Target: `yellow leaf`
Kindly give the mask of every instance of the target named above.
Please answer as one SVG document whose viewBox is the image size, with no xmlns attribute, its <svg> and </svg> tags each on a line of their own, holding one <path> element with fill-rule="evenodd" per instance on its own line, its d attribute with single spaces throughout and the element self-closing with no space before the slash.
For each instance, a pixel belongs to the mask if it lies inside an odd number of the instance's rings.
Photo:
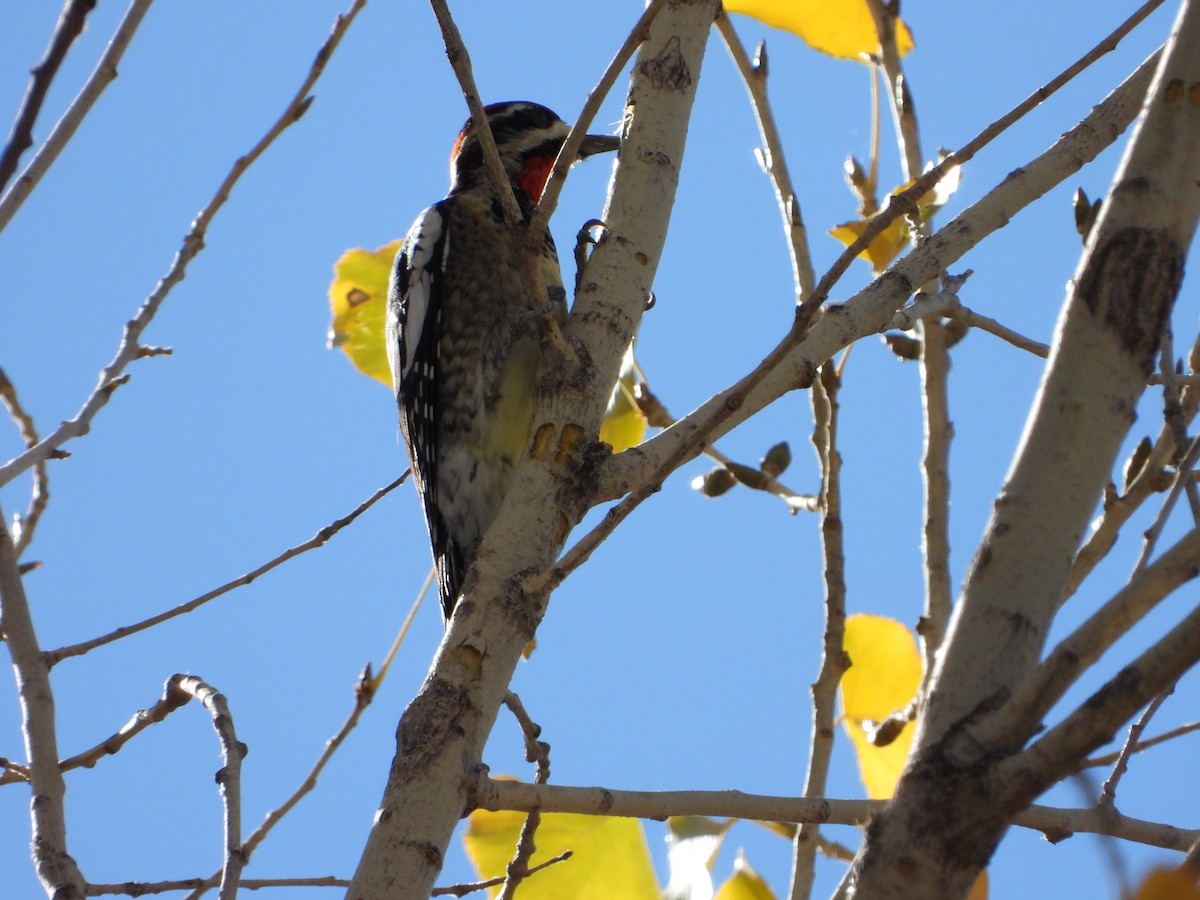
<svg viewBox="0 0 1200 900">
<path fill-rule="evenodd" d="M 1175 868 L 1161 867 L 1153 869 L 1141 883 L 1136 894 L 1136 900 L 1200 900 L 1200 891 L 1197 887 L 1197 870 L 1185 864 Z"/>
<path fill-rule="evenodd" d="M 636 900 L 658 900 L 659 890 L 641 824 L 636 819 L 568 814 L 544 813 L 536 837 L 537 849 L 530 864 L 536 865 L 569 850 L 573 851 L 571 858 L 535 873 L 522 883 L 518 894 L 527 900 L 571 897 L 577 900 L 605 900 L 614 896 Z M 469 817 L 465 837 L 466 850 L 481 879 L 502 876 L 514 853 L 527 814 L 521 812 L 476 810 Z M 499 892 L 499 886 L 490 889 L 492 897 Z"/>
<path fill-rule="evenodd" d="M 391 376 L 387 360 L 384 338 L 388 281 L 394 258 L 400 242 L 395 241 L 374 251 L 357 248 L 346 251 L 334 265 L 334 277 L 329 289 L 332 318 L 328 339 L 329 347 L 340 347 L 360 372 L 391 386 Z"/>
<path fill-rule="evenodd" d="M 989 883 L 987 871 L 985 870 L 980 873 L 971 889 L 966 900 L 988 900 L 989 896 Z"/>
<path fill-rule="evenodd" d="M 644 440 L 646 429 L 646 419 L 634 400 L 634 387 L 639 382 L 631 344 L 626 352 L 618 382 L 615 386 L 599 432 L 599 440 L 610 445 L 616 453 L 639 444 Z"/>
<path fill-rule="evenodd" d="M 776 900 L 775 895 L 761 876 L 749 866 L 740 852 L 734 864 L 734 874 L 722 884 L 713 897 L 713 900 Z"/>
<path fill-rule="evenodd" d="M 749 15 L 770 26 L 794 33 L 815 49 L 839 58 L 858 59 L 865 55 L 876 56 L 880 52 L 875 24 L 865 0 L 725 0 L 724 10 Z M 903 56 L 914 47 L 912 34 L 902 19 L 896 19 L 896 40 L 898 52 Z"/>
<path fill-rule="evenodd" d="M 845 727 L 856 750 L 863 782 L 871 799 L 885 799 L 891 796 L 907 757 L 913 734 L 913 723 L 907 723 L 896 739 L 884 746 L 874 746 L 868 729 L 902 710 L 913 700 L 920 685 L 923 665 L 913 637 L 905 626 L 886 617 L 858 614 L 847 618 L 843 645 L 853 664 L 843 676 L 840 687 Z"/>
</svg>

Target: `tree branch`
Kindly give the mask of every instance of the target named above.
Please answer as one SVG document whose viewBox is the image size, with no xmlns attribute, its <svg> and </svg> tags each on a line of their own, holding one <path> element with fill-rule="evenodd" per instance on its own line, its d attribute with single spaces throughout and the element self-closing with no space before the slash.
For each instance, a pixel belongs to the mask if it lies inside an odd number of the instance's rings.
<svg viewBox="0 0 1200 900">
<path fill-rule="evenodd" d="M 1200 558 L 1200 528 L 1185 536 L 1151 565 L 1136 573 L 1123 588 L 1057 645 L 1010 699 L 996 712 L 965 730 L 964 739 L 974 747 L 989 748 L 1005 744 L 1016 748 L 1040 728 L 1044 717 L 1086 670 L 1159 603 L 1180 586 L 1197 577 Z M 965 746 L 954 750 L 957 757 L 966 758 L 973 752 Z"/>
<path fill-rule="evenodd" d="M 189 612 L 210 601 L 236 588 L 246 585 L 298 555 L 321 546 L 387 494 L 405 481 L 409 474 L 407 470 L 398 479 L 377 491 L 349 514 L 319 529 L 313 537 L 286 550 L 274 558 L 251 571 L 185 603 L 131 625 L 121 627 L 109 633 L 83 642 L 49 651 L 44 654 L 47 664 L 52 666 L 65 659 L 82 655 L 96 648 L 137 633 Z"/>
<path fill-rule="evenodd" d="M 800 304 L 813 291 L 816 281 L 799 201 L 793 187 L 783 148 L 767 93 L 768 66 L 765 42 L 760 44 L 755 60 L 751 62 L 728 16 L 723 11 L 716 20 L 716 26 L 749 94 L 763 145 L 758 154 L 759 162 L 771 181 L 782 217 L 792 268 L 796 303 Z"/>
<path fill-rule="evenodd" d="M 698 453 L 703 447 L 790 390 L 807 386 L 818 366 L 855 340 L 884 330 L 915 286 L 935 277 L 991 233 L 1006 225 L 1015 214 L 1079 169 L 1112 143 L 1136 116 L 1153 75 L 1157 57 L 1153 55 L 1077 125 L 1062 135 L 1046 152 L 1014 171 L 1011 176 L 917 247 L 844 304 L 828 309 L 799 344 L 795 332 L 784 339 L 751 374 L 718 394 L 657 436 L 604 462 L 595 488 L 598 501 L 628 496 L 607 514 L 621 520 L 658 488 L 669 473 Z M 980 134 L 996 135 L 995 124 Z M 967 146 L 978 146 L 979 137 Z"/>
<path fill-rule="evenodd" d="M 130 6 L 85 84 L 15 182 L 5 192 L 0 179 L 0 232 L 5 228 L 68 143 L 96 101 L 106 88 L 118 75 L 117 66 L 150 5 L 153 0 L 131 0 Z"/>
<path fill-rule="evenodd" d="M 24 517 L 14 521 L 13 531 L 15 554 L 19 559 L 32 540 L 38 523 L 49 499 L 48 477 L 45 461 L 34 464 L 30 500 Z M 14 386 L 2 369 L 0 369 L 0 401 L 6 408 L 27 447 L 36 445 L 39 439 L 33 418 L 24 410 Z"/>
<path fill-rule="evenodd" d="M 525 811 L 535 807 L 547 813 L 568 813 L 620 816 L 660 820 L 677 814 L 788 823 L 811 822 L 839 825 L 866 826 L 874 816 L 888 804 L 884 801 L 771 796 L 732 791 L 626 791 L 607 788 L 533 784 L 488 779 L 476 798 L 478 809 Z M 1043 832 L 1054 843 L 1078 833 L 1103 834 L 1151 846 L 1185 852 L 1200 836 L 1200 829 L 1188 829 L 1126 817 L 1115 818 L 1089 809 L 1063 809 L 1033 805 L 1014 816 L 1015 825 Z"/>
<path fill-rule="evenodd" d="M 215 193 L 195 219 L 167 271 L 133 317 L 126 324 L 114 358 L 101 372 L 96 386 L 76 414 L 31 448 L 0 466 L 0 486 L 6 484 L 31 466 L 54 455 L 64 443 L 87 433 L 95 416 L 107 403 L 114 391 L 131 377 L 124 370 L 134 361 L 148 355 L 155 355 L 154 350 L 140 345 L 140 338 L 175 285 L 183 279 L 190 261 L 201 252 L 209 224 L 228 199 L 233 188 L 241 177 L 283 131 L 300 119 L 314 99 L 309 93 L 350 24 L 367 1 L 354 0 L 346 14 L 338 16 L 329 36 L 319 50 L 299 89 L 267 132 L 247 153 L 237 159 Z"/>
<path fill-rule="evenodd" d="M 316 787 L 319 776 L 329 761 L 356 726 L 362 714 L 371 703 L 377 682 L 371 675 L 369 665 L 360 676 L 354 690 L 354 708 L 346 721 L 335 735 L 327 741 L 317 761 L 303 781 L 284 803 L 269 812 L 264 820 L 242 845 L 242 856 L 245 863 L 249 862 L 254 852 L 278 823 L 309 793 Z M 219 884 L 223 873 L 219 871 L 196 885 L 192 885 L 193 891 L 185 900 L 199 900 L 207 890 Z M 249 889 L 252 882 L 243 880 L 240 886 Z M 344 880 L 336 886 L 348 886 L 349 882 Z"/>
<path fill-rule="evenodd" d="M 840 376 L 831 361 L 823 366 L 820 377 L 814 381 L 811 393 L 815 426 L 812 441 L 821 469 L 820 528 L 824 568 L 825 591 L 822 657 L 817 679 L 810 686 L 812 702 L 812 727 L 803 794 L 809 798 L 825 794 L 834 744 L 836 691 L 849 662 L 844 647 L 846 608 L 845 559 L 841 496 L 841 456 L 838 446 Z M 821 836 L 819 825 L 801 822 L 794 838 L 792 875 L 789 896 L 795 900 L 810 898 L 815 877 L 815 856 Z"/>
<path fill-rule="evenodd" d="M 1169 316 L 1178 292 L 1183 262 L 1200 214 L 1200 160 L 1183 147 L 1200 136 L 1200 111 L 1185 101 L 1183 85 L 1200 82 L 1200 4 L 1185 2 L 1139 123 L 1068 294 L 1050 361 L 1018 453 L 970 572 L 919 723 L 910 766 L 901 779 L 892 802 L 874 824 L 852 870 L 850 882 L 864 895 L 903 897 L 965 894 L 1015 813 L 1069 769 L 1066 753 L 1097 747 L 1119 716 L 1132 714 L 1200 653 L 1200 634 L 1190 647 L 1138 662 L 1136 686 L 1122 682 L 1093 704 L 1086 725 L 1074 715 L 1010 764 L 1001 761 L 1011 749 L 1008 736 L 976 765 L 955 756 L 954 733 L 1000 702 L 1034 672 L 1085 527 L 1105 484 L 1153 365 L 1163 320 Z M 1160 644 L 1175 646 L 1175 632 Z M 925 836 L 916 846 L 912 834 Z"/>
<path fill-rule="evenodd" d="M 42 59 L 32 70 L 29 84 L 10 132 L 8 141 L 0 155 L 0 192 L 6 186 L 16 171 L 20 157 L 33 143 L 32 131 L 46 95 L 70 47 L 82 32 L 87 16 L 95 6 L 95 0 L 66 0 L 47 49 Z"/>
<path fill-rule="evenodd" d="M 405 712 L 397 730 L 397 750 L 383 799 L 348 896 L 358 900 L 426 897 L 442 864 L 442 855 L 462 814 L 472 806 L 471 790 L 483 749 L 512 675 L 546 608 L 547 596 L 530 583 L 530 573 L 546 572 L 561 549 L 569 523 L 583 516 L 585 501 L 564 490 L 570 468 L 588 463 L 577 458 L 584 433 L 596 433 L 659 258 L 674 197 L 675 172 L 682 156 L 687 123 L 716 0 L 681 0 L 663 6 L 637 56 L 630 101 L 637 113 L 627 122 L 602 237 L 591 258 L 564 336 L 573 345 L 586 349 L 591 365 L 583 377 L 569 384 L 555 384 L 553 371 L 541 374 L 535 400 L 533 445 L 528 459 L 522 460 L 497 518 L 484 537 L 426 682 Z"/>
<path fill-rule="evenodd" d="M 54 697 L 49 678 L 49 669 L 41 654 L 12 539 L 0 509 L 0 629 L 8 646 L 21 703 L 23 736 L 25 741 L 28 780 L 31 792 L 32 854 L 37 874 L 48 895 L 59 900 L 80 900 L 84 895 L 84 877 L 67 849 L 65 809 L 64 803 L 66 787 L 59 765 Z"/>
</svg>

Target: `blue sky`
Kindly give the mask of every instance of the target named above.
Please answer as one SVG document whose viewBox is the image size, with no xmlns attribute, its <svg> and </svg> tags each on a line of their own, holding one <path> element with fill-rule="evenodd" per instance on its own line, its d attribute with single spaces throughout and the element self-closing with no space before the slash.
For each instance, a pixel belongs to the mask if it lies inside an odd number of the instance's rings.
<svg viewBox="0 0 1200 900">
<path fill-rule="evenodd" d="M 467 112 L 426 5 L 375 3 L 366 7 L 316 87 L 313 107 L 244 177 L 197 258 L 145 337 L 175 355 L 142 361 L 69 458 L 51 466 L 51 504 L 27 557 L 44 563 L 26 579 L 43 647 L 70 644 L 185 601 L 254 567 L 351 509 L 404 468 L 390 393 L 325 346 L 329 267 L 346 248 L 386 244 L 446 190 L 446 154 Z M 641 789 L 729 788 L 790 795 L 802 784 L 808 729 L 807 686 L 817 671 L 822 597 L 815 521 L 747 489 L 709 502 L 687 487 L 707 464 L 689 463 L 555 594 L 534 655 L 513 683 L 551 744 L 555 782 Z M 298 86 L 340 6 L 334 3 L 223 2 L 153 6 L 111 86 L 60 160 L 0 239 L 0 362 L 44 433 L 74 413 L 115 351 L 122 326 L 166 269 L 190 222 L 236 158 L 256 141 Z M 196 672 L 227 694 L 247 756 L 244 821 L 252 828 L 295 787 L 350 710 L 352 686 L 364 662 L 379 663 L 430 563 L 415 492 L 405 485 L 325 546 L 191 615 L 54 669 L 63 755 L 94 745 L 155 700 L 172 672 Z M 758 135 L 735 70 L 715 37 L 704 65 L 674 219 L 638 353 L 660 398 L 679 416 L 743 374 L 774 344 L 792 318 L 790 272 L 772 192 L 753 157 Z M 155 880 L 209 874 L 220 862 L 217 746 L 203 712 L 187 708 L 94 768 L 68 775 L 71 849 L 92 881 Z M 994 6 L 906 4 L 918 47 L 906 62 L 927 153 L 958 146 L 1102 38 L 1134 8 L 1130 2 L 1015 2 Z M 853 352 L 842 397 L 849 607 L 914 623 L 921 609 L 918 372 L 871 338 Z M 442 627 L 435 603 L 426 605 L 379 696 L 318 787 L 257 852 L 246 876 L 351 874 L 384 784 L 397 717 L 420 683 Z M 870 129 L 865 69 L 816 54 L 794 38 L 738 18 L 746 44 L 769 40 L 772 95 L 820 272 L 840 251 L 824 230 L 855 215 L 840 169 L 848 152 L 865 159 Z M 534 99 L 572 118 L 638 13 L 636 4 L 517 3 L 456 5 L 485 99 Z M 1041 361 L 975 332 L 954 350 L 952 564 L 956 586 L 968 566 L 1036 388 Z M 976 272 L 961 295 L 966 305 L 1047 341 L 1080 250 L 1069 199 L 1076 187 L 1102 195 L 1119 158 L 1110 150 L 961 262 Z M 1166 36 L 1174 10 L 1160 10 L 1125 43 L 972 161 L 948 213 L 961 209 L 1072 126 Z M 1109 857 L 1116 852 L 1133 872 L 1169 855 L 1078 836 L 1055 848 L 1030 832 L 1011 833 L 992 865 L 993 896 L 1113 895 Z M 1118 799 L 1125 814 L 1194 825 L 1195 796 L 1178 782 L 1194 765 L 1194 737 L 1136 760 Z M 783 480 L 800 491 L 816 490 L 807 395 L 789 395 L 719 443 L 731 457 L 753 463 L 775 441 L 790 441 L 795 461 Z M 52 3 L 11 4 L 0 32 L 0 116 L 11 118 L 58 13 Z M 123 9 L 100 3 L 53 89 L 34 137 L 42 138 L 91 68 Z M 27 857 L 27 792 L 0 788 L 0 866 L 13 897 L 38 895 Z M 577 167 L 554 223 L 561 247 L 603 204 L 608 162 Z M 738 847 L 782 891 L 790 848 L 749 825 L 732 832 L 716 869 L 723 878 Z M 1134 529 L 1063 618 L 1075 621 L 1122 582 L 1139 548 Z M 486 758 L 494 771 L 530 776 L 511 720 L 503 715 Z M 0 691 L 0 755 L 20 759 L 19 712 L 11 689 Z M 829 795 L 862 796 L 847 742 L 840 740 Z M 1115 654 L 1122 661 L 1196 594 L 1186 588 Z M 1189 720 L 1193 675 L 1160 713 L 1152 732 Z M 1177 316 L 1177 352 L 1195 335 L 1196 298 L 1186 283 Z M 1098 782 L 1066 784 L 1047 802 L 1080 806 Z M 24 509 L 29 482 L 22 478 L 0 492 L 6 515 Z M 833 294 L 843 300 L 869 280 L 867 266 L 857 263 Z M 620 81 L 593 130 L 618 122 L 625 84 Z M 456 839 L 442 883 L 471 878 Z M 884 129 L 884 183 L 899 182 L 890 126 Z M 1134 440 L 1155 426 L 1159 401 L 1148 395 Z M 835 885 L 841 866 L 820 863 L 818 896 Z M 0 459 L 20 451 L 15 430 L 0 426 Z M 661 864 L 662 826 L 647 822 L 647 836 Z"/>
</svg>

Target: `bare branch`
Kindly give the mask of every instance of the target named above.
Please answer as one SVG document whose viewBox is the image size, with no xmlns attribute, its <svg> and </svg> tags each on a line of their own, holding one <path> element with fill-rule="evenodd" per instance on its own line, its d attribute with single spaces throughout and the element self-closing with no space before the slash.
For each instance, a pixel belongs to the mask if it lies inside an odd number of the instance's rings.
<svg viewBox="0 0 1200 900">
<path fill-rule="evenodd" d="M 92 768 L 105 756 L 115 755 L 131 740 L 149 727 L 162 721 L 173 712 L 185 705 L 191 698 L 190 694 L 177 690 L 173 680 L 167 680 L 162 696 L 151 708 L 137 711 L 129 721 L 119 731 L 90 749 L 60 762 L 60 770 L 65 772 L 77 768 Z M 8 782 L 8 776 L 0 777 L 0 785 Z"/>
<path fill-rule="evenodd" d="M 1147 739 L 1135 742 L 1132 747 L 1132 753 L 1139 753 L 1157 745 L 1200 730 L 1200 722 L 1192 722 Z M 1085 760 L 1080 766 L 1079 769 L 1111 765 L 1118 760 L 1121 752 L 1116 752 Z"/>
<path fill-rule="evenodd" d="M 1016 786 L 1044 785 L 1050 779 L 1067 774 L 1079 758 L 1109 740 L 1118 727 L 1159 694 L 1175 683 L 1183 673 L 1200 661 L 1200 607 L 1197 607 L 1163 638 L 1154 644 L 1095 693 L 1082 705 L 1017 756 L 1000 764 L 1000 777 Z"/>
<path fill-rule="evenodd" d="M 505 879 L 503 875 L 485 881 L 433 888 L 430 892 L 430 896 L 450 896 L 461 897 L 502 884 Z M 552 866 L 570 859 L 574 851 L 568 850 L 528 869 L 527 875 L 531 875 Z"/>
<path fill-rule="evenodd" d="M 18 167 L 20 157 L 33 143 L 32 130 L 50 86 L 74 41 L 82 33 L 87 16 L 95 6 L 95 0 L 67 0 L 61 13 L 42 60 L 32 69 L 30 81 L 12 126 L 7 144 L 0 153 L 0 192 L 6 186 Z"/>
<path fill-rule="evenodd" d="M 215 887 L 217 883 L 215 879 L 192 878 L 172 881 L 154 882 L 125 882 L 117 884 L 89 884 L 87 888 L 87 897 L 118 895 L 138 897 L 184 890 L 199 890 Z M 281 887 L 347 887 L 350 881 L 333 876 L 306 878 L 248 879 L 240 881 L 239 888 L 246 890 L 260 890 Z"/>
<path fill-rule="evenodd" d="M 1079 676 L 1170 593 L 1197 576 L 1197 562 L 1200 558 L 1200 528 L 1189 533 L 1152 564 L 1134 575 L 1124 587 L 1058 644 L 1005 705 L 975 728 L 969 729 L 968 739 L 981 746 L 991 746 L 1004 741 L 1021 741 L 1039 727 L 1043 717 L 1077 680 Z"/>
<path fill-rule="evenodd" d="M 604 100 L 631 57 L 648 35 L 651 24 L 667 0 L 650 0 L 642 14 L 586 99 L 583 107 L 573 123 L 567 138 L 554 163 L 547 182 L 528 225 L 525 243 L 534 247 L 541 246 L 549 219 L 555 210 L 569 170 L 577 157 L 579 149 L 590 125 Z"/>
<path fill-rule="evenodd" d="M 84 877 L 67 849 L 64 797 L 65 785 L 60 768 L 55 721 L 55 703 L 47 666 L 40 650 L 13 543 L 0 509 L 0 628 L 10 651 L 22 712 L 22 731 L 25 741 L 28 780 L 33 800 L 31 804 L 33 861 L 39 878 L 48 895 L 59 900 L 80 900 L 84 895 Z"/>
<path fill-rule="evenodd" d="M 781 140 L 767 94 L 768 67 L 765 42 L 759 46 L 755 61 L 751 62 L 728 16 L 722 11 L 715 24 L 742 78 L 751 100 L 763 145 L 759 153 L 759 162 L 771 181 L 782 216 L 789 249 L 797 305 L 814 289 L 816 281 L 799 201 L 792 184 Z"/>
<path fill-rule="evenodd" d="M 1113 547 L 1121 530 L 1129 519 L 1153 493 L 1167 489 L 1173 482 L 1164 470 L 1176 456 L 1174 435 L 1164 423 L 1157 438 L 1136 470 L 1127 475 L 1123 493 L 1116 495 L 1115 490 L 1106 494 L 1101 518 L 1092 528 L 1091 533 L 1076 555 L 1061 602 L 1065 603 Z M 1200 385 L 1193 385 L 1189 377 L 1180 376 L 1175 380 L 1184 385 L 1180 400 L 1185 420 L 1190 422 L 1200 409 Z M 1200 336 L 1192 347 L 1189 362 L 1194 373 L 1200 365 Z M 1149 383 L 1156 381 L 1153 375 Z"/>
<path fill-rule="evenodd" d="M 484 164 L 496 196 L 502 207 L 507 224 L 512 228 L 522 221 L 523 217 L 508 176 L 505 172 L 494 137 L 474 79 L 470 56 L 460 33 L 450 13 L 446 0 L 429 0 L 442 33 L 448 59 L 458 79 L 469 110 L 475 134 L 480 143 Z"/>
<path fill-rule="evenodd" d="M 1173 686 L 1155 697 L 1146 708 L 1136 722 L 1130 726 L 1127 738 L 1123 745 L 1113 769 L 1102 787 L 1098 805 L 1115 811 L 1116 788 L 1128 768 L 1129 760 L 1151 719 L 1174 690 Z"/>
<path fill-rule="evenodd" d="M 1049 355 L 1049 345 L 1028 338 L 992 319 L 977 313 L 961 304 L 959 297 L 951 292 L 939 291 L 935 293 L 918 293 L 911 304 L 896 312 L 889 327 L 904 330 L 915 328 L 918 321 L 928 316 L 944 316 L 958 320 L 992 334 L 1020 349 L 1024 350 L 1044 359 Z"/>
<path fill-rule="evenodd" d="M 241 177 L 283 131 L 300 119 L 313 100 L 309 92 L 352 22 L 367 0 L 354 0 L 347 13 L 338 16 L 329 36 L 319 50 L 303 82 L 280 116 L 263 137 L 244 155 L 237 159 L 215 193 L 195 219 L 167 271 L 131 320 L 127 322 L 115 356 L 101 372 L 96 386 L 77 413 L 36 445 L 0 467 L 0 487 L 39 461 L 49 458 L 67 441 L 87 433 L 95 416 L 107 403 L 115 389 L 130 378 L 125 371 L 129 364 L 145 355 L 139 339 L 174 286 L 184 278 L 189 263 L 203 249 L 206 232 L 212 220 L 228 199 L 233 188 Z"/>
<path fill-rule="evenodd" d="M 887 207 L 869 223 L 857 240 L 846 249 L 818 284 L 811 296 L 799 308 L 797 314 L 797 329 L 804 331 L 835 285 L 855 258 L 895 219 L 915 210 L 917 201 L 936 185 L 951 168 L 962 165 L 997 137 L 1103 56 L 1113 50 L 1126 35 L 1161 4 L 1164 0 L 1149 0 L 1106 38 L 1055 77 L 984 129 L 962 147 L 934 166 L 906 190 L 892 196 Z"/>
<path fill-rule="evenodd" d="M 1160 535 L 1180 494 L 1190 488 L 1194 491 L 1193 479 L 1195 466 L 1200 458 L 1200 436 L 1191 443 L 1183 458 L 1179 461 L 1172 485 L 1155 520 L 1144 535 L 1144 544 L 1135 567 L 1135 571 L 1144 567 L 1153 553 Z M 1171 431 L 1171 426 L 1169 422 L 1166 427 Z"/>
<path fill-rule="evenodd" d="M 349 514 L 319 529 L 313 537 L 302 543 L 292 547 L 253 570 L 183 604 L 131 625 L 121 627 L 105 635 L 72 645 L 46 652 L 45 657 L 48 664 L 52 666 L 65 659 L 82 655 L 98 647 L 135 634 L 190 611 L 236 588 L 249 584 L 262 575 L 303 553 L 321 546 L 387 494 L 406 480 L 409 474 L 407 470 L 398 479 L 377 491 Z"/>
<path fill-rule="evenodd" d="M 758 795 L 735 791 L 626 791 L 609 788 L 542 785 L 489 779 L 478 797 L 480 809 L 524 811 L 538 807 L 541 811 L 621 816 L 661 820 L 673 815 L 728 817 L 774 822 L 814 822 L 864 827 L 888 802 L 880 801 Z M 1187 829 L 1121 816 L 1118 820 L 1090 809 L 1063 809 L 1033 805 L 1016 815 L 1013 824 L 1043 832 L 1051 841 L 1060 841 L 1078 833 L 1104 834 L 1142 844 L 1185 852 L 1200 836 L 1200 829 Z"/>
<path fill-rule="evenodd" d="M 40 518 L 49 500 L 48 478 L 45 461 L 40 461 L 34 465 L 30 501 L 24 516 L 14 523 L 13 533 L 16 556 L 20 557 L 31 541 Z M 0 400 L 17 426 L 26 447 L 37 445 L 39 439 L 33 419 L 23 408 L 14 386 L 2 369 L 0 369 Z"/>
<path fill-rule="evenodd" d="M 936 654 L 944 641 L 953 604 L 949 568 L 949 522 L 950 500 L 949 461 L 953 427 L 949 416 L 948 382 L 951 358 L 942 319 L 930 316 L 918 322 L 921 393 L 925 424 L 921 468 L 924 488 L 923 507 L 923 569 L 926 587 L 924 609 L 918 628 L 924 651 L 926 685 L 932 676 Z M 879 42 L 879 65 L 884 75 L 898 143 L 902 175 L 906 182 L 918 177 L 923 166 L 919 129 L 909 81 L 904 72 L 895 38 L 898 6 L 878 0 L 868 0 L 868 7 L 874 21 Z M 914 246 L 931 233 L 932 222 L 925 219 L 911 233 Z"/>
<path fill-rule="evenodd" d="M 254 852 L 278 823 L 309 793 L 316 787 L 319 776 L 327 764 L 356 726 L 362 714 L 372 701 L 378 681 L 372 678 L 369 665 L 360 676 L 354 690 L 354 707 L 349 717 L 336 734 L 326 742 L 322 752 L 313 767 L 297 789 L 278 807 L 268 813 L 264 820 L 242 845 L 242 854 L 244 862 L 248 863 Z M 197 900 L 209 889 L 220 883 L 221 873 L 217 872 L 197 885 L 191 885 L 193 892 L 184 900 Z M 242 881 L 240 887 L 248 887 L 252 882 Z M 336 886 L 347 886 L 347 881 Z"/>
<path fill-rule="evenodd" d="M 246 746 L 238 741 L 226 698 L 218 691 L 194 675 L 174 675 L 168 680 L 167 691 L 183 692 L 198 700 L 209 712 L 220 743 L 223 764 L 215 776 L 223 806 L 224 860 L 220 884 L 220 900 L 235 900 L 239 885 L 240 875 L 246 859 L 243 851 L 241 837 L 241 762 L 246 752 Z"/>
<path fill-rule="evenodd" d="M 80 91 L 15 182 L 0 194 L 0 232 L 4 229 L 71 139 L 93 105 L 106 88 L 118 75 L 117 66 L 150 5 L 153 0 L 131 0 L 130 5 L 94 69 Z M 4 184 L 0 180 L 0 191 Z"/>
<path fill-rule="evenodd" d="M 1113 142 L 1137 115 L 1157 64 L 1157 53 L 1148 59 L 1082 121 L 1060 137 L 1051 148 L 1024 166 L 892 266 L 886 272 L 844 304 L 829 309 L 802 341 L 796 327 L 747 377 L 714 396 L 666 431 L 606 462 L 596 488 L 597 499 L 613 499 L 630 494 L 606 515 L 620 521 L 659 486 L 667 475 L 705 446 L 789 390 L 806 387 L 819 365 L 856 339 L 883 330 L 915 286 L 937 276 L 990 233 L 1008 224 L 1013 215 L 1074 172 Z"/>
<path fill-rule="evenodd" d="M 515 853 L 506 868 L 503 886 L 499 896 L 500 900 L 512 900 L 520 883 L 534 871 L 529 864 L 536 849 L 536 833 L 541 821 L 541 813 L 537 810 L 532 810 L 527 813 Z M 545 784 L 550 777 L 549 744 L 540 740 L 541 728 L 534 722 L 525 709 L 519 697 L 510 690 L 503 701 L 513 714 L 522 730 L 525 743 L 527 761 L 534 763 L 536 767 L 535 783 Z"/>
<path fill-rule="evenodd" d="M 840 376 L 831 361 L 822 367 L 821 376 L 814 381 L 811 394 L 815 426 L 812 439 L 822 474 L 819 504 L 825 587 L 822 659 L 817 677 L 810 687 L 812 702 L 812 726 L 804 788 L 804 796 L 820 796 L 825 793 L 835 737 L 836 690 L 849 663 L 844 647 L 846 609 L 845 560 L 841 497 L 841 458 L 838 442 Z M 815 855 L 821 840 L 820 827 L 814 823 L 800 823 L 794 839 L 792 872 L 789 896 L 797 900 L 811 896 L 815 875 Z"/>
</svg>

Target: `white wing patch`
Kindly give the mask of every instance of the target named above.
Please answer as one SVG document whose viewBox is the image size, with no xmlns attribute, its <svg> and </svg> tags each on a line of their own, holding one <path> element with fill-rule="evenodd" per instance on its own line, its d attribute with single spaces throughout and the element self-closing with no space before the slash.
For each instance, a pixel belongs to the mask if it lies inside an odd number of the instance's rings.
<svg viewBox="0 0 1200 900">
<path fill-rule="evenodd" d="M 435 207 L 430 207 L 423 212 L 414 223 L 405 239 L 403 252 L 407 254 L 408 281 L 399 321 L 395 325 L 403 342 L 403 347 L 389 341 L 400 353 L 399 366 L 393 364 L 393 377 L 398 381 L 398 376 L 407 376 L 416 357 L 417 346 L 425 327 L 431 304 L 432 276 L 430 266 L 435 248 L 443 232 L 443 218 Z M 394 323 L 388 322 L 389 332 Z"/>
</svg>

